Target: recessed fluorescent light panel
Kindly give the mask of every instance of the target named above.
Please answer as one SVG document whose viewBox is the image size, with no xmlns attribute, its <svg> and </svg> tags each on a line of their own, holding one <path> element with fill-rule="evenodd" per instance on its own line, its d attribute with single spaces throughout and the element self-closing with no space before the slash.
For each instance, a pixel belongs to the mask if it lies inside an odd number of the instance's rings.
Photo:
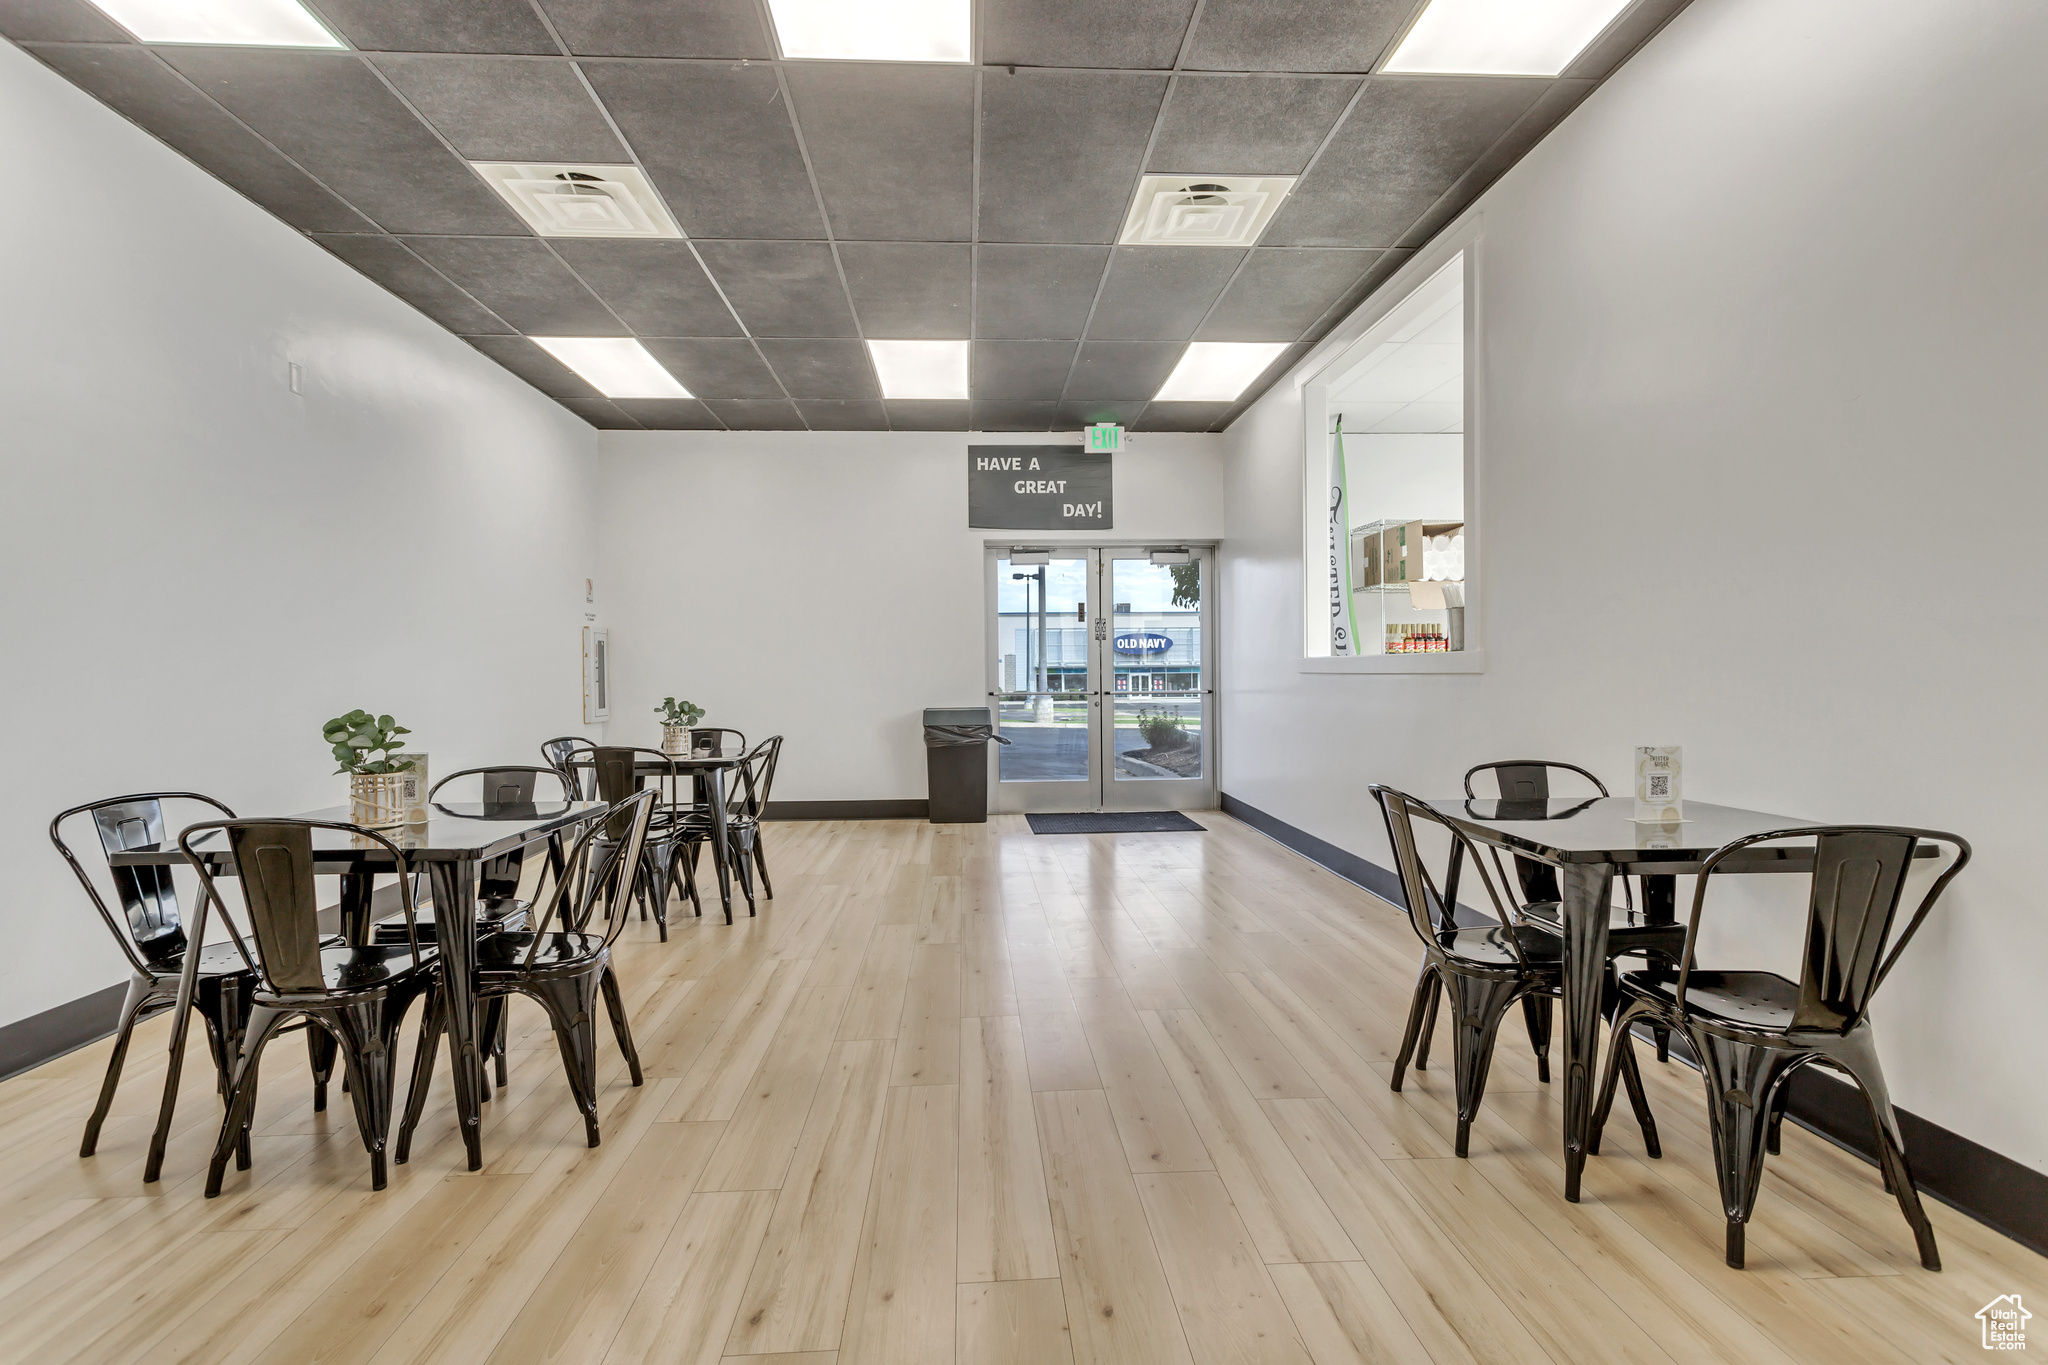
<svg viewBox="0 0 2048 1365">
<path fill-rule="evenodd" d="M 1625 9 L 1629 0 L 1432 0 L 1382 70 L 1399 73 L 1557 76 Z"/>
<path fill-rule="evenodd" d="M 1286 348 L 1286 342 L 1197 342 L 1189 345 L 1171 375 L 1155 396 L 1154 401 L 1234 401 Z"/>
<path fill-rule="evenodd" d="M 965 63 L 971 58 L 971 0 L 783 0 L 768 1 L 784 57 L 806 59 Z"/>
<path fill-rule="evenodd" d="M 636 338 L 533 337 L 529 338 L 610 398 L 633 399 L 688 399 L 694 396 L 653 357 Z"/>
<path fill-rule="evenodd" d="M 239 45 L 341 49 L 344 45 L 297 0 L 94 0 L 100 9 L 144 43 Z"/>
<path fill-rule="evenodd" d="M 518 163 L 471 163 L 474 170 L 490 184 L 537 234 L 550 237 L 679 238 L 683 235 L 645 175 L 633 165 L 542 165 Z"/>
<path fill-rule="evenodd" d="M 966 399 L 969 395 L 969 342 L 965 340 L 871 340 L 867 343 L 886 399 Z"/>
<path fill-rule="evenodd" d="M 1121 244 L 1148 245 L 1247 247 L 1256 241 L 1295 183 L 1294 176 L 1243 177 L 1194 174 L 1143 176 L 1118 240 Z"/>
</svg>

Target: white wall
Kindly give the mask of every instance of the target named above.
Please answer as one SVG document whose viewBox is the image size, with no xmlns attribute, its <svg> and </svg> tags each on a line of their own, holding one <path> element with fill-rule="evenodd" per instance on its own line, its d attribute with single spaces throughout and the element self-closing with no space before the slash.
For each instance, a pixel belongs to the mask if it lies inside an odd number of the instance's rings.
<svg viewBox="0 0 2048 1365">
<path fill-rule="evenodd" d="M 1579 761 L 1624 788 L 1634 744 L 1684 744 L 1687 797 L 1817 819 L 1892 821 L 1956 829 L 1978 854 L 1878 1002 L 1875 1022 L 1897 1102 L 2016 1159 L 2048 1169 L 2048 1092 L 2039 1041 L 2048 1034 L 2048 901 L 2037 872 L 2048 753 L 2040 702 L 2048 639 L 2041 396 L 2048 360 L 2047 176 L 2047 11 L 2031 0 L 1698 0 L 1480 201 L 1481 483 L 1490 672 L 1476 676 L 1332 676 L 1299 672 L 1302 419 L 1297 390 L 1284 382 L 1233 428 L 1223 580 L 1224 789 L 1287 821 L 1389 866 L 1368 782 L 1448 794 L 1471 762 L 1536 755 Z M 1799 916 L 1781 887 L 1733 886 L 1716 951 L 1724 965 L 1789 965 Z"/>
<path fill-rule="evenodd" d="M 395 713 L 441 771 L 512 756 L 536 762 L 538 740 L 578 727 L 582 579 L 592 572 L 592 429 L 11 46 L 0 42 L 0 115 L 11 173 L 35 194 L 0 220 L 0 455 L 9 525 L 0 542 L 1 711 L 13 727 L 0 795 L 0 1023 L 21 1018 L 124 979 L 125 966 L 43 833 L 58 809 L 119 792 L 198 787 L 245 813 L 290 813 L 347 799 L 319 736 L 320 722 L 358 705 Z M 289 361 L 305 367 L 304 394 L 287 390 Z"/>
<path fill-rule="evenodd" d="M 869 800 L 921 798 L 927 791 L 919 714 L 927 706 L 985 705 L 983 545 L 990 540 L 1059 544 L 1072 535 L 975 531 L 967 528 L 967 444 L 1046 443 L 1054 436 L 820 432 L 606 432 L 599 464 L 602 572 L 598 595 L 611 636 L 615 674 L 610 742 L 654 745 L 660 736 L 653 708 L 669 694 L 707 706 L 706 723 L 786 737 L 775 800 Z M 1221 436 L 1138 433 L 1115 462 L 1115 538 L 1215 540 L 1223 529 Z"/>
</svg>

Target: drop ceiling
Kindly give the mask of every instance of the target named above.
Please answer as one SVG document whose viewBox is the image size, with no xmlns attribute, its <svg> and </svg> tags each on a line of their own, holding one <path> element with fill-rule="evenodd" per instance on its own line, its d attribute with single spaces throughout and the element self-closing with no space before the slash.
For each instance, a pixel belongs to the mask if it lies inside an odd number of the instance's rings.
<svg viewBox="0 0 2048 1365">
<path fill-rule="evenodd" d="M 1219 431 L 1652 35 L 1686 0 L 1637 0 L 1557 78 L 1374 75 L 1421 6 L 1420 0 L 977 0 L 974 65 L 782 60 L 761 0 L 308 0 L 351 51 L 138 44 L 85 0 L 0 0 L 0 34 L 599 428 L 1052 430 L 1112 419 L 1138 430 Z M 635 165 L 660 193 L 681 240 L 536 237 L 469 163 Z M 1116 245 L 1143 176 L 1300 177 L 1252 247 Z M 694 397 L 608 401 L 529 337 L 637 337 Z M 884 401 L 865 339 L 971 339 L 970 400 Z M 1152 402 L 1188 342 L 1285 342 L 1281 355 L 1235 403 Z"/>
</svg>

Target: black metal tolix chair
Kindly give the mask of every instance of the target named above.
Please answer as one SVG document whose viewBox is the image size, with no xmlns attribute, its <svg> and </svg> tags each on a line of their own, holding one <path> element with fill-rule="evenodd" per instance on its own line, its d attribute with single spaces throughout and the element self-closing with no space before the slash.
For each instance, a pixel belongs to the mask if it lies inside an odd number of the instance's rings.
<svg viewBox="0 0 2048 1365">
<path fill-rule="evenodd" d="M 539 926 L 559 917 L 564 929 L 503 932 L 479 941 L 475 983 L 480 1001 L 522 993 L 540 1003 L 549 1016 L 576 1104 L 584 1117 L 588 1146 L 599 1146 L 595 1020 L 600 994 L 635 1087 L 644 1081 L 609 951 L 630 916 L 633 889 L 658 793 L 647 789 L 630 795 L 578 839 L 568 859 L 569 875 L 558 883 L 536 919 Z M 445 1016 L 438 999 L 423 1023 L 410 1097 L 398 1140 L 397 1161 L 408 1161 L 412 1135 L 423 1111 Z M 591 930 L 601 906 L 602 928 Z"/>
<path fill-rule="evenodd" d="M 1509 1007 L 1531 995 L 1555 996 L 1562 987 L 1562 945 L 1557 937 L 1511 917 L 1470 840 L 1420 800 L 1382 784 L 1370 787 L 1385 817 L 1413 927 L 1426 952 L 1389 1088 L 1400 1092 L 1408 1062 L 1416 1049 L 1425 1014 L 1440 987 L 1451 1003 L 1457 1115 L 1455 1155 L 1468 1156 L 1470 1130 L 1482 1102 L 1499 1026 Z M 1469 851 L 1498 923 L 1473 927 L 1457 923 L 1454 889 L 1439 890 L 1424 864 L 1414 829 L 1417 819 L 1438 826 L 1449 835 L 1453 868 Z M 1654 1131 L 1630 1060 L 1631 1094 L 1648 1141 L 1654 1142 Z"/>
<path fill-rule="evenodd" d="M 763 898 L 773 899 L 774 894 L 762 850 L 760 828 L 773 785 L 783 737 L 778 734 L 760 742 L 746 754 L 738 768 L 739 784 L 727 791 L 727 828 L 729 853 L 752 914 L 756 910 L 755 878 L 759 879 Z M 682 822 L 683 836 L 690 850 L 684 867 L 689 881 L 689 893 L 695 902 L 694 869 L 703 845 L 715 837 L 709 811 L 698 809 L 687 812 Z"/>
<path fill-rule="evenodd" d="M 1803 1065 L 1821 1065 L 1847 1075 L 1863 1092 L 1876 1128 L 1880 1170 L 1914 1233 L 1923 1267 L 1941 1269 L 1934 1233 L 1919 1200 L 1878 1058 L 1867 1011 L 1870 1001 L 1947 886 L 1971 858 L 1970 845 L 1956 834 L 1906 827 L 1837 825 L 1790 828 L 1751 835 L 1720 847 L 1701 867 L 1677 975 L 1633 971 L 1621 977 L 1622 1006 L 1616 1018 L 1588 1150 L 1597 1153 L 1602 1125 L 1612 1102 L 1616 1073 L 1634 1066 L 1628 1025 L 1639 1017 L 1684 1034 L 1700 1064 L 1726 1224 L 1726 1261 L 1734 1269 L 1744 1266 L 1746 1224 L 1753 1212 L 1767 1151 L 1776 1152 L 1789 1076 Z M 1718 866 L 1732 853 L 1766 841 L 1814 840 L 1814 862 L 1798 981 L 1768 971 L 1702 970 L 1695 960 L 1707 893 Z M 1923 843 L 1953 848 L 1952 856 L 1892 944 L 1906 877 Z"/>
<path fill-rule="evenodd" d="M 97 1104 L 88 1121 L 80 1149 L 81 1158 L 94 1155 L 104 1122 L 114 1099 L 135 1026 L 144 1019 L 175 1007 L 188 957 L 196 958 L 190 1007 L 203 1021 L 222 1099 L 226 1103 L 255 975 L 253 963 L 238 941 L 204 945 L 194 955 L 171 866 L 113 866 L 111 859 L 117 853 L 162 850 L 166 845 L 165 802 L 193 802 L 231 819 L 235 812 L 214 798 L 192 792 L 150 792 L 110 798 L 70 808 L 51 820 L 50 840 L 75 875 L 127 958 L 132 973 L 118 1018 L 114 1045 Z M 63 838 L 64 823 L 77 816 L 90 816 L 103 853 L 110 859 L 106 870 L 121 909 L 118 916 L 110 909 L 95 882 Z M 174 1025 L 164 1095 L 145 1167 L 145 1183 L 159 1179 L 182 1071 L 185 1030 Z M 325 1109 L 327 1075 L 319 1048 L 314 1049 L 315 1109 Z M 237 1157 L 246 1166 L 249 1152 L 244 1141 Z"/>
<path fill-rule="evenodd" d="M 587 746 L 590 742 L 584 736 L 564 736 L 544 741 L 541 746 L 542 758 L 549 768 L 560 776 L 566 788 L 571 791 L 575 799 L 591 799 L 583 784 L 582 778 L 570 765 L 570 759 L 578 748 Z"/>
<path fill-rule="evenodd" d="M 244 1139 L 253 1117 L 263 1050 L 283 1024 L 301 1018 L 333 1037 L 342 1058 L 362 1140 L 372 1159 L 372 1189 L 384 1189 L 393 1086 L 393 1046 L 405 1012 L 414 1000 L 438 995 L 439 963 L 433 949 L 419 945 L 406 856 L 382 833 L 345 823 L 294 819 L 233 819 L 190 825 L 179 835 L 179 849 L 198 871 L 204 896 L 195 921 L 201 934 L 209 904 L 243 940 L 195 841 L 215 831 L 224 832 L 247 914 L 256 978 L 224 1123 L 207 1176 L 206 1198 L 219 1195 L 228 1154 Z M 382 849 L 394 862 L 408 936 L 404 944 L 332 945 L 319 934 L 312 834 L 321 830 L 345 833 L 363 849 Z"/>
</svg>

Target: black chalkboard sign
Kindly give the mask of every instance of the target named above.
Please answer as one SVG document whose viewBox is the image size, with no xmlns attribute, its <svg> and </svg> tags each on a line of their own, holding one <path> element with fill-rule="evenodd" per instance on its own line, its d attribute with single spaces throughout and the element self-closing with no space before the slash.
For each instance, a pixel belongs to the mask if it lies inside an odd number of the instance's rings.
<svg viewBox="0 0 2048 1365">
<path fill-rule="evenodd" d="M 972 445 L 968 447 L 969 527 L 979 529 L 1032 530 L 1068 529 L 1105 530 L 1113 527 L 1113 455 L 1089 453 L 1075 445 Z"/>
</svg>

